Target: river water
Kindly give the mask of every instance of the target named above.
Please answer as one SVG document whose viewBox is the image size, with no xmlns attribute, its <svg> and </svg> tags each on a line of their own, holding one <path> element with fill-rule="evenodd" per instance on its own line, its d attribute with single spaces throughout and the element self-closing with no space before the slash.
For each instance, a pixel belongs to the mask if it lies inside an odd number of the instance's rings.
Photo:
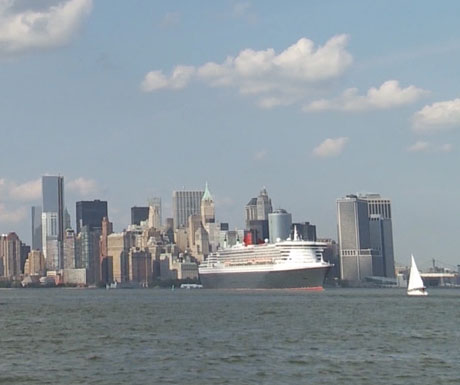
<svg viewBox="0 0 460 385">
<path fill-rule="evenodd" d="M 270 290 L 254 291 L 172 290 L 30 289 L 0 289 L 0 384 L 297 384 L 373 384 L 460 384 L 460 290 L 432 290 L 428 298 L 410 298 L 400 289 L 327 289 L 322 292 Z"/>
</svg>

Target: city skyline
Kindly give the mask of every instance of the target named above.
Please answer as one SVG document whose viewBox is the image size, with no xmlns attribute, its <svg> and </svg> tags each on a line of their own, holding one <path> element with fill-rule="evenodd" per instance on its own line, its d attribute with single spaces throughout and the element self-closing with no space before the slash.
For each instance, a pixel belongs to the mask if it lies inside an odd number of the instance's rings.
<svg viewBox="0 0 460 385">
<path fill-rule="evenodd" d="M 162 197 L 164 219 L 172 215 L 172 190 L 202 190 L 207 180 L 213 193 L 217 219 L 243 229 L 246 202 L 266 186 L 273 201 L 273 209 L 283 208 L 293 215 L 293 222 L 309 221 L 317 226 L 318 236 L 337 239 L 336 199 L 348 194 L 377 192 L 392 201 L 395 261 L 408 264 L 412 252 L 421 268 L 429 266 L 432 258 L 454 267 L 460 262 L 455 242 L 458 226 L 454 220 L 459 209 L 460 186 L 455 177 L 459 156 L 460 102 L 455 80 L 460 56 L 460 28 L 456 19 L 460 6 L 457 2 L 388 4 L 384 2 L 302 3 L 283 4 L 270 1 L 203 1 L 199 7 L 190 3 L 138 2 L 134 8 L 122 2 L 79 0 L 41 0 L 33 3 L 22 1 L 0 2 L 1 129 L 0 156 L 0 234 L 14 231 L 30 245 L 31 241 L 30 207 L 41 204 L 41 175 L 64 175 L 66 205 L 75 223 L 75 201 L 99 199 L 109 202 L 109 215 L 117 231 L 130 224 L 130 207 L 148 205 L 149 197 Z M 40 20 L 18 29 L 13 27 L 23 20 Z"/>
</svg>

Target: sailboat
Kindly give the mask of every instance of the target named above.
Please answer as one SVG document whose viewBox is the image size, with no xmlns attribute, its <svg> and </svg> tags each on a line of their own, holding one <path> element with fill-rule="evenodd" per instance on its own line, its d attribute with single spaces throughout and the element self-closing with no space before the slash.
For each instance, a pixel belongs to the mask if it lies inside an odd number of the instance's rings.
<svg viewBox="0 0 460 385">
<path fill-rule="evenodd" d="M 411 255 L 411 264 L 409 280 L 407 290 L 407 295 L 412 296 L 427 296 L 429 292 L 427 292 L 420 274 L 417 268 L 413 255 Z"/>
</svg>

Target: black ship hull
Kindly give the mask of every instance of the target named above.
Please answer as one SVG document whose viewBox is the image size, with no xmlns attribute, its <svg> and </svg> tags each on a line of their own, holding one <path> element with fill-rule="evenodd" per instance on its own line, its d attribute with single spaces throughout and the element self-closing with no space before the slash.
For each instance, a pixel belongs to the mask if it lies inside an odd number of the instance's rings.
<svg viewBox="0 0 460 385">
<path fill-rule="evenodd" d="M 292 270 L 253 272 L 208 272 L 200 274 L 200 279 L 204 288 L 235 289 L 270 289 L 275 288 L 279 289 L 296 288 L 322 288 L 325 278 L 330 266 L 324 266 L 322 267 Z"/>
</svg>

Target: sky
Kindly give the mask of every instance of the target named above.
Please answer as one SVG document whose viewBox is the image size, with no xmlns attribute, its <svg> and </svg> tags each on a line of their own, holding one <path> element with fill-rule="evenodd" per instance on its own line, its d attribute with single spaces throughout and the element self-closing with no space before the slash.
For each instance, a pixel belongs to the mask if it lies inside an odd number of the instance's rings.
<svg viewBox="0 0 460 385">
<path fill-rule="evenodd" d="M 318 236 L 336 239 L 336 199 L 352 193 L 378 193 L 392 201 L 395 260 L 405 266 L 413 252 L 421 268 L 430 267 L 433 257 L 441 267 L 455 267 L 460 261 L 457 245 L 460 185 L 457 169 L 460 162 L 460 91 L 459 87 L 460 41 L 460 1 L 404 1 L 240 1 L 60 0 L 0 0 L 0 233 L 15 231 L 27 244 L 31 241 L 30 206 L 41 204 L 41 175 L 63 175 L 65 180 L 65 202 L 74 222 L 76 200 L 106 199 L 115 230 L 126 228 L 130 220 L 130 207 L 145 205 L 150 197 L 162 197 L 164 217 L 171 216 L 171 191 L 181 189 L 203 189 L 206 181 L 215 200 L 217 219 L 238 228 L 243 228 L 245 204 L 265 186 L 275 207 L 291 211 L 294 221 L 308 221 L 316 225 Z"/>
</svg>

